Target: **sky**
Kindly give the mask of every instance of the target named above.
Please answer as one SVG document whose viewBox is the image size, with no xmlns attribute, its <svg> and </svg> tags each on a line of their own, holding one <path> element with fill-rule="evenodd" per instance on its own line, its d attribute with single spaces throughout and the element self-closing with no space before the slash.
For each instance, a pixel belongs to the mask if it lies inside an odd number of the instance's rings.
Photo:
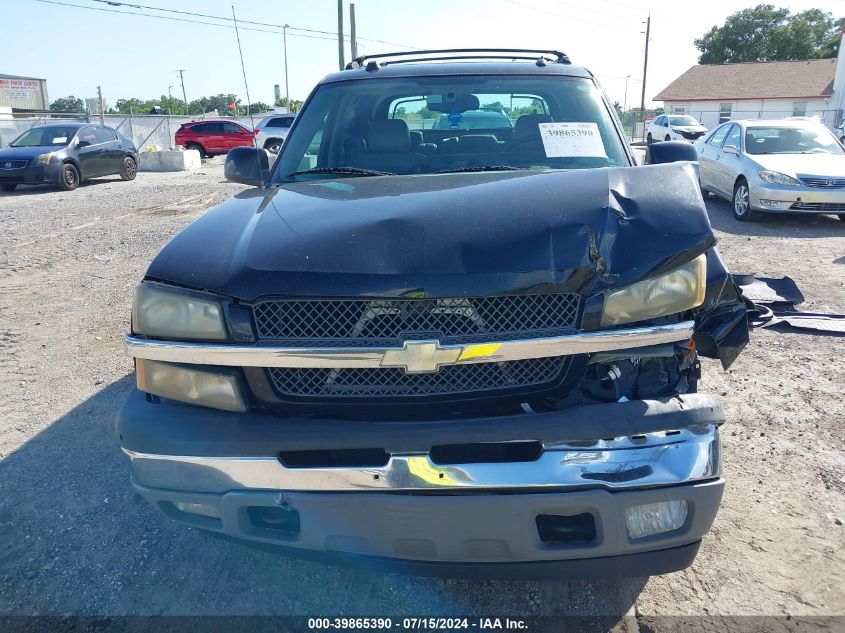
<svg viewBox="0 0 845 633">
<path fill-rule="evenodd" d="M 232 6 L 242 27 L 240 36 L 251 101 L 272 103 L 274 83 L 285 93 L 284 53 L 281 29 L 269 25 L 288 25 L 287 48 L 290 96 L 303 100 L 322 77 L 338 69 L 337 32 L 337 0 L 126 0 L 122 6 L 91 0 L 0 0 L 0 15 L 4 16 L 0 73 L 47 78 L 50 99 L 71 95 L 83 98 L 94 97 L 99 84 L 109 105 L 119 98 L 155 98 L 172 90 L 173 96 L 182 96 L 177 69 L 183 69 L 187 101 L 212 94 L 233 93 L 247 100 L 235 31 L 231 27 Z M 420 48 L 464 48 L 468 47 L 545 48 L 565 51 L 576 64 L 586 66 L 597 76 L 612 100 L 639 106 L 642 87 L 645 18 L 651 13 L 649 63 L 645 94 L 647 105 L 652 97 L 698 60 L 693 41 L 736 10 L 756 5 L 763 0 L 708 0 L 661 2 L 633 0 L 355 0 L 359 53 L 391 52 Z M 768 0 L 793 12 L 815 7 L 845 17 L 845 0 Z M 349 34 L 349 0 L 343 0 L 345 35 Z M 220 20 L 184 14 L 197 13 L 229 19 Z M 348 42 L 345 47 L 345 61 L 351 57 Z M 172 10 L 165 13 L 140 5 Z M 195 20 L 213 24 L 197 24 L 180 20 Z"/>
</svg>

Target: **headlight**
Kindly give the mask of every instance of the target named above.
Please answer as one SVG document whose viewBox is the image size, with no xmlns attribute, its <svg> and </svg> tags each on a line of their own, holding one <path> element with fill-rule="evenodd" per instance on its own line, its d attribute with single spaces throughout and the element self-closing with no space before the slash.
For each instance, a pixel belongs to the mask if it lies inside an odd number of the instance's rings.
<svg viewBox="0 0 845 633">
<path fill-rule="evenodd" d="M 601 326 L 609 326 L 635 322 L 682 312 L 703 304 L 706 286 L 706 256 L 703 254 L 676 270 L 651 279 L 647 279 L 606 293 L 601 320 Z"/>
<path fill-rule="evenodd" d="M 175 291 L 167 290 L 151 284 L 142 283 L 136 289 L 132 313 L 132 328 L 134 333 L 165 338 L 209 340 L 222 340 L 227 338 L 227 334 L 221 304 L 213 299 L 205 299 Z"/>
<path fill-rule="evenodd" d="M 792 186 L 802 186 L 802 183 L 795 179 L 785 174 L 773 171 L 765 170 L 758 172 L 760 179 L 768 183 Z"/>
<path fill-rule="evenodd" d="M 48 165 L 52 158 L 53 158 L 54 154 L 53 152 L 48 152 L 50 153 L 46 153 L 39 155 L 36 159 L 36 165 Z"/>
</svg>

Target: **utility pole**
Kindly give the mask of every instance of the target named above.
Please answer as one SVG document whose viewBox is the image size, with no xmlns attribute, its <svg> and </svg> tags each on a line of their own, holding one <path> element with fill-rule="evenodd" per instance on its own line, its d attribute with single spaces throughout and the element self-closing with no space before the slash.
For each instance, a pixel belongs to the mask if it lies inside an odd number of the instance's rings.
<svg viewBox="0 0 845 633">
<path fill-rule="evenodd" d="M 339 70 L 343 70 L 345 65 L 344 61 L 343 18 L 343 4 L 342 0 L 338 0 L 337 4 L 338 10 L 338 52 Z"/>
<path fill-rule="evenodd" d="M 185 115 L 188 116 L 188 106 L 186 96 L 185 88 L 184 84 L 183 73 L 186 69 L 179 69 L 175 72 L 178 72 L 180 76 L 180 80 L 183 94 L 183 99 L 185 107 Z"/>
<path fill-rule="evenodd" d="M 171 131 L 172 103 L 172 97 L 171 90 L 173 86 L 169 84 L 168 89 L 168 117 L 167 121 L 168 125 L 168 129 L 169 149 L 173 149 L 173 136 Z"/>
<path fill-rule="evenodd" d="M 97 88 L 100 120 L 100 124 L 104 126 L 104 106 L 101 88 L 98 84 Z"/>
<path fill-rule="evenodd" d="M 351 3 L 349 8 L 350 10 L 350 24 L 351 46 L 351 57 L 354 61 L 358 56 L 357 47 L 356 31 L 355 10 L 355 4 Z"/>
<path fill-rule="evenodd" d="M 285 92 L 286 104 L 289 112 L 292 112 L 291 108 L 289 92 L 288 71 L 288 59 L 287 52 L 286 35 L 286 31 L 289 26 L 287 23 L 283 27 L 284 60 L 285 82 Z"/>
<path fill-rule="evenodd" d="M 645 104 L 646 84 L 648 61 L 648 56 L 650 32 L 650 12 L 646 21 L 645 42 L 645 49 L 644 60 L 643 79 L 641 97 L 641 116 L 643 124 L 643 134 L 645 134 Z"/>
</svg>

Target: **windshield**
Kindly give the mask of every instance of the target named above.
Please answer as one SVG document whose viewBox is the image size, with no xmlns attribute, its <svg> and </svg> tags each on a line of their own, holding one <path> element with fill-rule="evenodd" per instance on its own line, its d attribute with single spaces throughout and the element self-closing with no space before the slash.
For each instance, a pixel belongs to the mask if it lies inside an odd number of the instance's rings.
<svg viewBox="0 0 845 633">
<path fill-rule="evenodd" d="M 748 154 L 796 154 L 813 153 L 843 155 L 845 151 L 832 134 L 823 126 L 789 128 L 785 127 L 749 127 L 746 132 L 746 150 Z"/>
<path fill-rule="evenodd" d="M 510 169 L 577 169 L 629 165 L 625 148 L 600 90 L 588 79 L 556 76 L 437 76 L 344 81 L 321 85 L 299 116 L 277 162 L 271 182 L 276 183 L 352 175 L 397 174 L 430 174 L 452 171 Z"/>
<path fill-rule="evenodd" d="M 30 129 L 12 142 L 9 146 L 18 147 L 51 146 L 67 146 L 76 134 L 77 128 L 73 127 L 55 126 L 43 126 Z"/>
<path fill-rule="evenodd" d="M 697 120 L 690 116 L 677 116 L 673 117 L 670 117 L 670 124 L 677 126 L 696 126 L 700 125 Z"/>
</svg>

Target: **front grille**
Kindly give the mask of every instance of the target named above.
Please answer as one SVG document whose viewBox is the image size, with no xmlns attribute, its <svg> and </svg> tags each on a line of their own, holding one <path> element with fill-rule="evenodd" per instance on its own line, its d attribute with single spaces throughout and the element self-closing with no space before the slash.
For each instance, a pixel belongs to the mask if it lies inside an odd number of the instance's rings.
<svg viewBox="0 0 845 633">
<path fill-rule="evenodd" d="M 502 391 L 517 388 L 539 387 L 559 382 L 567 362 L 567 357 L 549 357 L 505 362 L 444 366 L 436 373 L 406 374 L 402 368 L 328 369 L 271 368 L 267 370 L 274 388 L 281 396 L 331 398 L 375 398 L 421 396 L 441 396 Z"/>
<path fill-rule="evenodd" d="M 819 203 L 797 202 L 790 206 L 790 210 L 798 210 L 824 212 L 838 213 L 845 212 L 845 203 Z"/>
<path fill-rule="evenodd" d="M 682 136 L 686 139 L 693 140 L 697 139 L 703 136 L 704 132 L 681 132 Z"/>
<path fill-rule="evenodd" d="M 409 339 L 436 338 L 445 343 L 505 340 L 568 333 L 577 327 L 580 299 L 577 294 L 559 293 L 550 294 L 471 298 L 342 300 L 281 300 L 260 302 L 253 307 L 258 336 L 263 339 L 295 341 L 299 344 L 322 345 L 363 345 L 396 344 Z"/>
<path fill-rule="evenodd" d="M 13 169 L 20 169 L 26 167 L 28 162 L 27 160 L 4 160 L 0 159 L 0 170 Z"/>
<path fill-rule="evenodd" d="M 845 178 L 837 177 L 811 176 L 807 176 L 799 175 L 800 181 L 807 186 L 821 188 L 840 188 L 845 187 Z"/>
</svg>

